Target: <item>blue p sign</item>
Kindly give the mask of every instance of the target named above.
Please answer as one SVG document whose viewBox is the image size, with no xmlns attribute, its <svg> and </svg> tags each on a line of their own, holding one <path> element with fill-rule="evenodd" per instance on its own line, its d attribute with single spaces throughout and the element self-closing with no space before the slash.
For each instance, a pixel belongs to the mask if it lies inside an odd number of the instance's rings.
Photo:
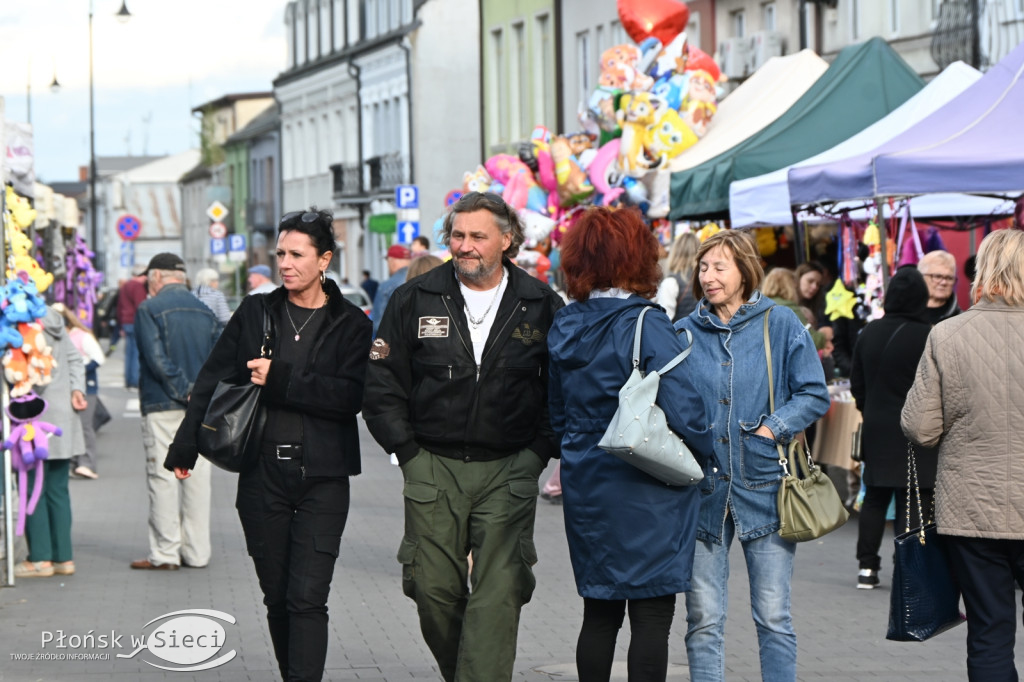
<svg viewBox="0 0 1024 682">
<path fill-rule="evenodd" d="M 400 185 L 396 187 L 396 204 L 398 209 L 413 209 L 418 208 L 418 187 L 414 185 Z"/>
</svg>

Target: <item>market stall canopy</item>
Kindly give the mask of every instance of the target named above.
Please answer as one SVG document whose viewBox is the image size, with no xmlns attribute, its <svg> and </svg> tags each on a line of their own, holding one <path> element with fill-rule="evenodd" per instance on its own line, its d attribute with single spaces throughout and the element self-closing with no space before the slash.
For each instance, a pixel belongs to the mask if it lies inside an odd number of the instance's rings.
<svg viewBox="0 0 1024 682">
<path fill-rule="evenodd" d="M 916 146 L 905 151 L 881 154 L 874 159 L 877 196 L 912 195 L 939 192 L 1000 193 L 1020 194 L 1024 189 L 1024 90 L 1024 42 L 988 72 L 993 83 L 1004 82 L 988 109 L 981 110 L 975 106 L 977 117 L 957 132 L 935 143 Z"/>
<path fill-rule="evenodd" d="M 760 131 L 788 110 L 828 68 L 828 63 L 811 50 L 806 49 L 792 55 L 772 58 L 719 103 L 713 122 L 700 142 L 681 153 L 670 162 L 669 171 L 680 171 L 692 168 L 730 149 Z"/>
<path fill-rule="evenodd" d="M 788 225 L 792 222 L 788 177 L 792 169 L 833 162 L 842 163 L 866 149 L 873 148 L 892 139 L 927 117 L 954 98 L 982 77 L 982 73 L 960 61 L 950 65 L 919 92 L 894 111 L 862 131 L 828 150 L 811 158 L 773 172 L 731 182 L 729 208 L 732 227 Z M 930 217 L 988 214 L 1007 202 L 959 194 L 913 201 L 911 209 L 913 216 Z"/>
<path fill-rule="evenodd" d="M 670 218 L 675 219 L 692 219 L 718 217 L 728 214 L 729 185 L 732 181 L 766 173 L 807 158 L 832 147 L 888 114 L 923 88 L 924 83 L 904 60 L 881 38 L 873 38 L 866 42 L 843 49 L 829 68 L 788 111 L 758 133 L 724 153 L 694 168 L 672 174 Z"/>
<path fill-rule="evenodd" d="M 979 80 L 946 105 L 900 135 L 873 150 L 841 162 L 795 168 L 788 174 L 791 202 L 806 204 L 878 197 L 948 192 L 998 193 L 1024 190 L 1024 128 L 1021 124 L 1024 107 L 1024 85 L 1021 80 L 1024 69 L 1024 46 L 1023 42 Z"/>
</svg>

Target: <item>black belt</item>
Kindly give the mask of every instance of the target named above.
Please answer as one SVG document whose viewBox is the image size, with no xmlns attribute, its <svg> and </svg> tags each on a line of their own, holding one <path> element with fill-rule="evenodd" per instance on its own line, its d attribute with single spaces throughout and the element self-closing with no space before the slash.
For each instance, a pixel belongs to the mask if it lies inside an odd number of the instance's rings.
<svg viewBox="0 0 1024 682">
<path fill-rule="evenodd" d="M 301 444 L 265 444 L 262 448 L 262 454 L 273 457 L 279 460 L 298 460 L 302 459 L 303 448 Z"/>
</svg>

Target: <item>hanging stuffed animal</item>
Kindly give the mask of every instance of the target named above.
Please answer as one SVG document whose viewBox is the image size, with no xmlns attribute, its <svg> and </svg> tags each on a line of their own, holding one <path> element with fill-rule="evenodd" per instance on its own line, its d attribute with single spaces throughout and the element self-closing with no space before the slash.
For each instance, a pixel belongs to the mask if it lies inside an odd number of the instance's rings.
<svg viewBox="0 0 1024 682">
<path fill-rule="evenodd" d="M 23 535 L 26 517 L 34 512 L 42 492 L 44 473 L 44 462 L 49 456 L 48 440 L 51 435 L 62 435 L 61 429 L 55 425 L 41 420 L 41 415 L 46 411 L 48 404 L 44 399 L 33 393 L 29 393 L 21 397 L 12 398 L 7 410 L 12 426 L 11 434 L 3 443 L 3 447 L 11 452 L 12 469 L 18 474 L 19 504 L 16 534 Z M 34 471 L 35 478 L 31 496 L 29 496 L 28 475 L 29 471 Z"/>
</svg>

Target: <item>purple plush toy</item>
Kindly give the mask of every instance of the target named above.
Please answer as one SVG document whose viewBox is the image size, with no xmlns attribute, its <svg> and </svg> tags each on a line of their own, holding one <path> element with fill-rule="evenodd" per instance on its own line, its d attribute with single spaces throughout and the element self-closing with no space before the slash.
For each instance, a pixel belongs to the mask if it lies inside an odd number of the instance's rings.
<svg viewBox="0 0 1024 682">
<path fill-rule="evenodd" d="M 12 469 L 18 472 L 19 510 L 16 533 L 23 536 L 26 516 L 34 512 L 42 492 L 44 469 L 44 462 L 49 456 L 48 441 L 50 434 L 61 436 L 63 431 L 54 424 L 39 419 L 48 407 L 48 403 L 33 392 L 17 398 L 12 398 L 7 411 L 13 426 L 9 438 L 1 444 L 12 453 Z M 34 485 L 30 498 L 28 494 L 28 472 L 34 469 L 35 473 Z"/>
</svg>

